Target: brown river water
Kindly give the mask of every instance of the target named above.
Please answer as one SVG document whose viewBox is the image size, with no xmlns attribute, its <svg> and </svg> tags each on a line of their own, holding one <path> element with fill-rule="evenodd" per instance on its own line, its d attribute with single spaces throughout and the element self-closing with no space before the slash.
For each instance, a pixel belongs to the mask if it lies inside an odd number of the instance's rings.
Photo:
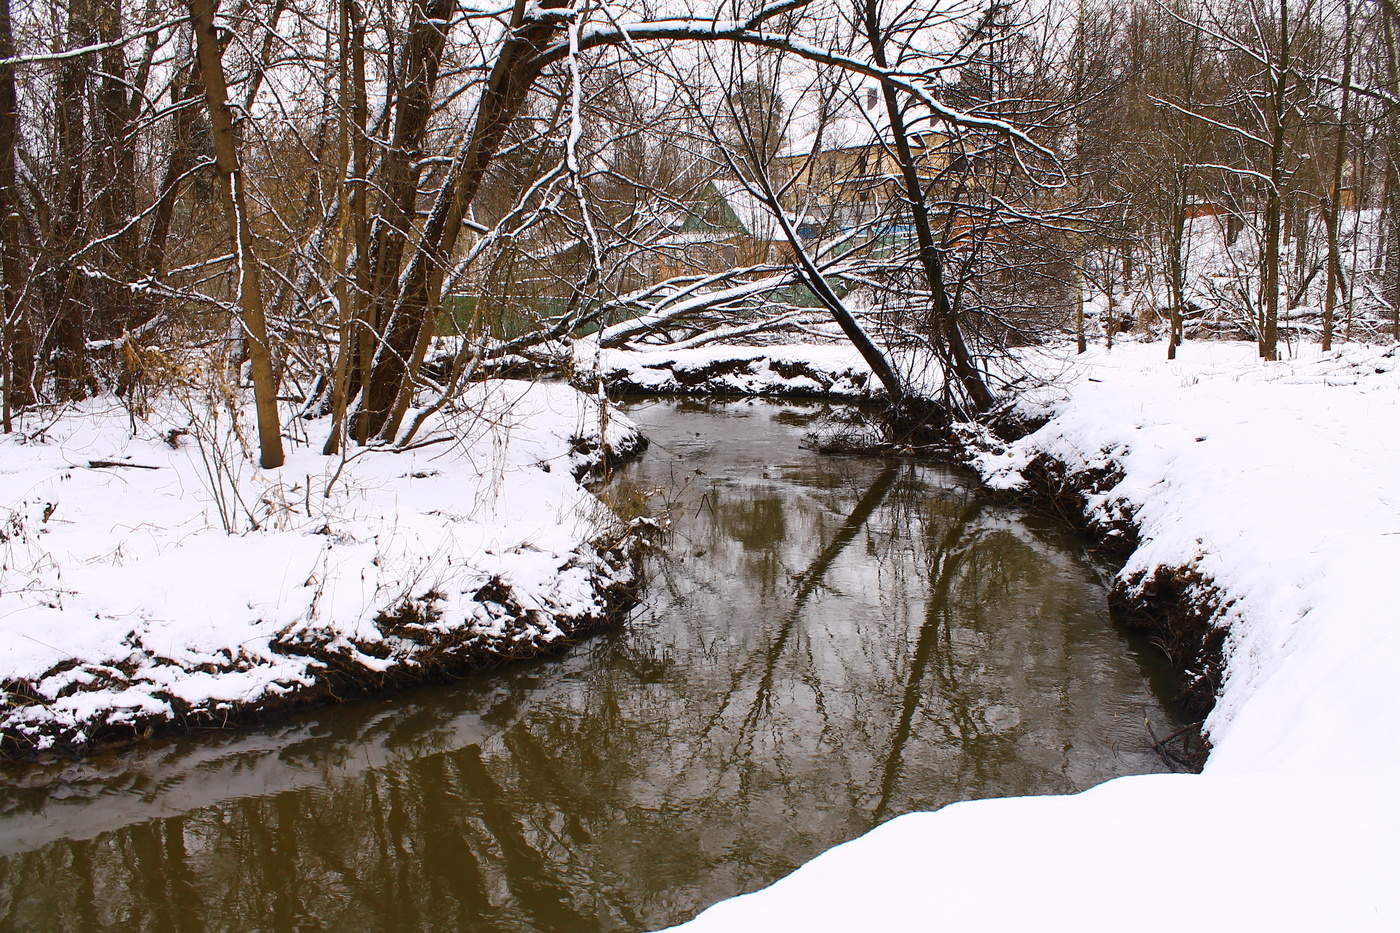
<svg viewBox="0 0 1400 933">
<path fill-rule="evenodd" d="M 764 886 L 816 854 L 899 814 L 969 798 L 1076 791 L 1116 775 L 1162 770 L 1144 724 L 1164 736 L 1175 724 L 1159 698 L 1165 671 L 1153 652 L 1109 624 L 1102 575 L 1077 538 L 1047 520 L 985 501 L 960 470 L 910 462 L 820 456 L 799 443 L 826 406 L 773 403 L 648 401 L 627 406 L 654 445 L 607 488 L 622 501 L 644 493 L 673 516 L 667 556 L 651 560 L 651 583 L 629 625 L 582 642 L 562 657 L 379 700 L 349 703 L 250 731 L 209 734 L 79 763 L 0 775 L 0 930 L 391 930 L 640 931 L 682 921 L 719 899 Z"/>
</svg>

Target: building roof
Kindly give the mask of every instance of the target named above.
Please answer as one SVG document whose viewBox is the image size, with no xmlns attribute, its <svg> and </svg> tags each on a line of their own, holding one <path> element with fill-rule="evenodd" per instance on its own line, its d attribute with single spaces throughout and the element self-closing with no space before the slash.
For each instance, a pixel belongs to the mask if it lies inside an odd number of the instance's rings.
<svg viewBox="0 0 1400 933">
<path fill-rule="evenodd" d="M 889 139 L 889 118 L 884 99 L 877 84 L 870 83 L 857 87 L 843 100 L 838 100 L 835 112 L 817 107 L 804 116 L 794 115 L 791 125 L 796 132 L 778 154 L 779 159 L 807 155 L 815 150 L 826 151 L 867 148 Z M 927 131 L 932 115 L 928 108 L 913 102 L 905 106 L 904 121 L 911 132 Z"/>
</svg>

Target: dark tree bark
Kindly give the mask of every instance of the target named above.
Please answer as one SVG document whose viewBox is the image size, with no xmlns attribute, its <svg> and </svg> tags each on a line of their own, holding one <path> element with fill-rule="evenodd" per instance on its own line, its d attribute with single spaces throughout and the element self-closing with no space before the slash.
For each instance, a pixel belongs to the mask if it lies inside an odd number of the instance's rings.
<svg viewBox="0 0 1400 933">
<path fill-rule="evenodd" d="M 525 0 L 518 0 L 512 15 L 510 37 L 503 43 L 484 89 L 472 132 L 432 208 L 417 251 L 404 277 L 404 287 L 385 326 L 385 336 L 377 351 L 361 408 L 362 422 L 358 437 L 394 438 L 411 398 L 415 373 L 431 336 L 432 316 L 438 305 L 445 268 L 454 250 L 465 216 L 508 130 L 520 112 L 543 64 L 536 58 L 564 24 L 561 12 L 569 0 L 544 0 L 538 6 L 539 14 L 527 21 Z M 382 275 L 376 275 L 376 293 L 381 309 L 388 306 Z"/>
<path fill-rule="evenodd" d="M 989 409 L 994 399 L 968 349 L 960 323 L 947 291 L 941 252 L 934 235 L 923 186 L 910 145 L 907 129 L 895 89 L 888 83 L 882 82 L 882 93 L 904 194 L 914 227 L 920 263 L 932 297 L 931 340 L 950 380 L 960 387 L 967 403 L 974 412 Z M 889 69 L 885 35 L 881 27 L 879 0 L 863 0 L 863 24 L 873 63 L 881 69 Z"/>
<path fill-rule="evenodd" d="M 395 105 L 395 119 L 391 147 L 383 154 L 380 172 L 382 194 L 375 224 L 375 237 L 370 248 L 371 290 L 364 324 L 376 334 L 397 303 L 402 262 L 417 207 L 421 151 L 433 108 L 433 100 L 446 34 L 446 25 L 455 6 L 454 0 L 414 0 L 412 22 L 398 66 L 398 78 L 403 84 Z M 378 432 L 387 416 L 387 403 L 375 404 L 387 392 L 391 401 L 406 368 L 406 357 L 387 333 L 380 341 L 354 428 L 354 437 L 363 443 Z M 394 385 L 381 385 L 386 379 Z"/>
<path fill-rule="evenodd" d="M 90 313 L 91 325 L 86 337 L 112 338 L 133 325 L 138 311 L 131 291 L 120 284 L 138 270 L 141 250 L 139 232 L 134 225 L 125 230 L 133 213 L 137 186 L 135 176 L 134 113 L 129 92 L 132 83 L 123 46 L 115 44 L 98 55 L 100 74 L 97 81 L 97 99 L 92 121 L 95 158 L 95 187 L 91 212 L 97 234 L 109 238 L 93 258 L 96 265 L 111 274 L 111 279 L 90 283 L 87 290 L 94 300 Z M 99 42 L 116 42 L 123 33 L 122 0 L 92 0 Z"/>
<path fill-rule="evenodd" d="M 326 455 L 335 454 L 341 447 L 346 408 L 352 388 L 363 383 L 362 356 L 367 364 L 373 336 L 362 324 L 361 297 L 368 283 L 367 264 L 368 233 L 363 179 L 366 146 L 364 136 L 365 103 L 363 25 L 354 0 L 340 0 L 338 7 L 338 36 L 341 58 L 338 69 L 338 169 L 343 176 L 337 197 L 339 227 L 335 253 L 336 298 L 340 320 L 338 353 L 331 392 L 333 425 L 322 452 Z M 352 244 L 357 254 L 355 288 L 351 287 L 347 265 Z"/>
<path fill-rule="evenodd" d="M 78 398 L 88 394 L 84 347 L 87 328 L 86 284 L 67 257 L 86 242 L 89 229 L 86 191 L 85 124 L 89 70 L 89 56 L 77 56 L 61 62 L 59 78 L 57 108 L 58 138 L 59 206 L 56 213 L 52 291 L 54 318 L 41 351 L 60 398 Z M 75 47 L 91 43 L 93 37 L 91 8 L 87 0 L 68 0 L 68 42 Z"/>
<path fill-rule="evenodd" d="M 1348 132 L 1347 127 L 1350 114 L 1350 89 L 1353 61 L 1353 12 L 1351 0 L 1344 0 L 1343 68 L 1341 97 L 1335 134 L 1332 171 L 1327 197 L 1324 202 L 1327 239 L 1327 280 L 1323 314 L 1322 348 L 1325 352 L 1332 348 L 1337 300 L 1345 289 L 1342 265 L 1340 238 L 1340 220 L 1344 208 L 1343 169 L 1346 161 Z"/>
<path fill-rule="evenodd" d="M 197 80 L 195 63 L 191 60 L 173 84 L 172 103 L 177 108 L 173 117 L 165 167 L 140 260 L 141 271 L 152 276 L 159 276 L 164 269 L 167 245 L 177 201 L 185 179 L 195 164 L 194 131 L 198 112 L 191 103 L 204 95 Z"/>
<path fill-rule="evenodd" d="M 1188 197 L 1184 168 L 1179 170 L 1172 202 L 1172 214 L 1169 221 L 1167 253 L 1169 298 L 1169 319 L 1168 360 L 1175 360 L 1182 338 L 1185 298 L 1186 256 L 1185 246 Z"/>
<path fill-rule="evenodd" d="M 3 431 L 11 432 L 13 410 L 32 401 L 29 386 L 33 365 L 32 344 L 20 319 L 18 301 L 21 288 L 22 261 L 19 252 L 18 230 L 20 203 L 16 172 L 16 150 L 18 130 L 15 65 L 0 65 L 0 312 L 3 316 L 0 320 L 0 365 L 4 382 L 0 406 L 3 410 Z M 14 57 L 15 49 L 9 0 L 0 0 L 0 60 Z"/>
<path fill-rule="evenodd" d="M 1289 107 L 1288 94 L 1291 76 L 1292 58 L 1288 0 L 1279 0 L 1279 35 L 1277 57 L 1270 56 L 1269 164 L 1264 223 L 1264 254 L 1261 272 L 1261 308 L 1263 316 L 1259 342 L 1260 357 L 1275 361 L 1278 357 L 1278 319 L 1280 296 L 1281 257 L 1286 145 Z"/>
<path fill-rule="evenodd" d="M 1392 314 L 1392 337 L 1400 342 L 1400 108 L 1390 107 L 1380 123 L 1384 141 L 1384 212 L 1386 220 L 1385 281 L 1383 290 Z M 1383 0 L 1382 20 L 1384 35 L 1385 77 L 1388 90 L 1392 96 L 1400 95 L 1400 36 L 1400 13 L 1394 0 Z"/>
</svg>

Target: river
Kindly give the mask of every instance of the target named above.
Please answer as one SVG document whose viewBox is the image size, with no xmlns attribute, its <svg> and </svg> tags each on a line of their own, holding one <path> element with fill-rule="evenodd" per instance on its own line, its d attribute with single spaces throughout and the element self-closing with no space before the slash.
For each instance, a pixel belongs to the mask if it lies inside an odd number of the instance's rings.
<svg viewBox="0 0 1400 933">
<path fill-rule="evenodd" d="M 604 490 L 617 503 L 671 515 L 666 555 L 650 559 L 650 584 L 628 625 L 585 641 L 561 657 L 377 700 L 351 702 L 250 731 L 205 734 L 119 754 L 0 775 L 0 929 L 613 931 L 649 929 L 684 920 L 716 900 L 765 885 L 827 848 L 898 814 L 967 798 L 1076 791 L 1117 775 L 1163 770 L 1147 736 L 1175 728 L 1159 694 L 1167 672 L 1152 650 L 1109 624 L 1103 573 L 1075 536 L 1051 521 L 985 500 L 961 470 L 909 461 L 821 456 L 800 446 L 804 433 L 833 410 L 825 405 L 743 401 L 645 401 L 626 406 L 653 445 Z"/>
</svg>

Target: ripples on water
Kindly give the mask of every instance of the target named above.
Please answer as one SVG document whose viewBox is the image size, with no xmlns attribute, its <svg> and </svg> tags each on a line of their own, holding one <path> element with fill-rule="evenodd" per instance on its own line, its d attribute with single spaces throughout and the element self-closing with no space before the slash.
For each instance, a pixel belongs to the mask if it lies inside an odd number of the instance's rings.
<svg viewBox="0 0 1400 933">
<path fill-rule="evenodd" d="M 654 561 L 649 592 L 628 628 L 584 642 L 565 657 L 384 700 L 352 703 L 253 732 L 203 737 L 58 769 L 0 777 L 0 929 L 639 930 L 679 922 L 716 900 L 765 885 L 812 856 L 897 814 L 968 798 L 1073 791 L 1121 774 L 1160 770 L 1143 719 L 1164 735 L 1172 723 L 1153 693 L 1154 659 L 1108 625 L 1101 578 L 1073 539 L 1051 524 L 978 499 L 964 474 L 935 466 L 815 455 L 798 444 L 823 407 L 746 402 L 646 402 L 629 407 L 654 444 L 608 491 L 626 499 L 643 490 L 674 518 L 670 557 Z"/>
</svg>

